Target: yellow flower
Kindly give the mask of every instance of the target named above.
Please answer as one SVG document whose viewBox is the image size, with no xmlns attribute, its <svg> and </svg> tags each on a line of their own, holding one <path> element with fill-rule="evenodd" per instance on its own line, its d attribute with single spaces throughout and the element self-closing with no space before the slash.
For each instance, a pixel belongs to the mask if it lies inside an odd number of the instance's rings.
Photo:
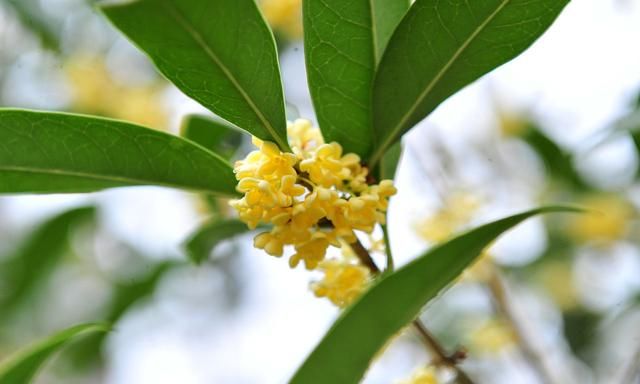
<svg viewBox="0 0 640 384">
<path fill-rule="evenodd" d="M 245 159 L 235 162 L 234 171 L 238 181 L 237 190 L 245 195 L 240 199 L 231 201 L 230 205 L 238 211 L 239 218 L 247 223 L 251 229 L 262 223 L 274 225 L 269 232 L 261 233 L 255 238 L 254 245 L 272 255 L 283 256 L 285 246 L 292 246 L 296 250 L 288 262 L 292 268 L 303 262 L 307 269 L 314 269 L 323 261 L 329 246 L 340 247 L 342 241 L 350 243 L 356 240 L 355 231 L 372 232 L 377 224 L 384 223 L 389 198 L 397 192 L 390 180 L 384 180 L 378 185 L 366 185 L 367 169 L 360 164 L 360 158 L 354 154 L 343 155 L 341 146 L 337 143 L 324 144 L 318 130 L 307 121 L 299 119 L 288 125 L 288 134 L 293 153 L 282 152 L 275 144 L 254 138 L 253 143 L 259 149 L 249 153 Z"/>
<path fill-rule="evenodd" d="M 287 133 L 291 148 L 297 156 L 301 159 L 309 157 L 312 151 L 321 145 L 325 143 L 321 133 L 319 129 L 312 126 L 311 121 L 304 119 L 297 119 L 292 123 L 287 123 Z"/>
<path fill-rule="evenodd" d="M 306 268 L 309 270 L 315 269 L 324 258 L 325 254 L 330 242 L 326 233 L 318 231 L 313 234 L 311 239 L 308 241 L 296 244 L 295 247 L 296 253 L 292 255 L 288 262 L 293 269 L 298 265 L 300 261 L 304 262 Z"/>
<path fill-rule="evenodd" d="M 338 307 L 344 308 L 350 304 L 363 293 L 371 279 L 371 273 L 367 268 L 351 260 L 342 260 L 332 259 L 323 261 L 319 267 L 324 273 L 323 279 L 312 284 L 311 288 L 317 297 L 325 297 Z"/>
<path fill-rule="evenodd" d="M 519 137 L 524 135 L 529 127 L 527 119 L 512 112 L 498 111 L 498 118 L 499 128 L 502 135 L 506 137 Z"/>
<path fill-rule="evenodd" d="M 92 113 L 129 121 L 149 127 L 159 129 L 167 129 L 168 116 L 155 86 L 130 87 L 119 83 L 114 79 L 101 58 L 92 56 L 77 56 L 65 64 L 65 71 L 72 88 L 73 107 L 80 112 Z"/>
<path fill-rule="evenodd" d="M 438 384 L 439 382 L 436 370 L 432 365 L 428 367 L 422 367 L 416 370 L 409 379 L 395 382 L 397 384 Z"/>
<path fill-rule="evenodd" d="M 516 339 L 515 335 L 508 325 L 499 320 L 490 320 L 482 324 L 470 334 L 470 346 L 476 350 L 485 353 L 497 353 L 516 344 Z"/>
<path fill-rule="evenodd" d="M 540 286 L 544 289 L 559 308 L 565 311 L 575 308 L 579 303 L 579 299 L 571 266 L 570 262 L 556 261 L 544 263 L 537 272 L 535 278 Z"/>
<path fill-rule="evenodd" d="M 302 35 L 302 7 L 301 9 L 302 0 L 260 0 L 259 3 L 265 18 L 269 24 L 274 30 L 282 32 L 287 37 L 293 39 L 299 39 Z"/>
<path fill-rule="evenodd" d="M 433 215 L 417 223 L 416 230 L 421 237 L 431 242 L 438 243 L 447 240 L 457 233 L 470 221 L 480 205 L 480 201 L 477 197 L 467 193 L 459 192 L 454 194 L 446 200 L 441 208 Z"/>
<path fill-rule="evenodd" d="M 568 230 L 569 234 L 577 241 L 582 242 L 595 242 L 607 244 L 617 241 L 624 237 L 628 232 L 630 221 L 635 213 L 633 207 L 630 203 L 615 195 L 598 195 L 588 197 L 579 204 L 591 210 L 583 214 L 571 218 L 569 223 Z"/>
<path fill-rule="evenodd" d="M 301 161 L 300 166 L 301 171 L 308 173 L 312 182 L 323 187 L 329 187 L 339 185 L 351 175 L 350 170 L 345 165 L 342 160 L 342 148 L 339 144 L 335 143 L 325 144 L 318 147 L 311 158 Z M 348 157 L 347 162 L 353 161 L 353 157 L 357 157 L 357 155 Z"/>
</svg>

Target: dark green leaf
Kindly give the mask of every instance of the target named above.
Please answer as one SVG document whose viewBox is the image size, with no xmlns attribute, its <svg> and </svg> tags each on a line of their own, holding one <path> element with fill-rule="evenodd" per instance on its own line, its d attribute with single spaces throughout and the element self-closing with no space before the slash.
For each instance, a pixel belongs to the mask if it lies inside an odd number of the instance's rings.
<svg viewBox="0 0 640 384">
<path fill-rule="evenodd" d="M 198 115 L 189 115 L 184 119 L 181 129 L 181 136 L 185 137 L 220 155 L 228 160 L 232 158 L 241 144 L 243 133 L 235 127 L 226 123 L 204 116 Z"/>
<path fill-rule="evenodd" d="M 376 353 L 384 346 L 387 341 L 418 316 L 422 308 L 448 285 L 452 283 L 476 258 L 484 249 L 501 234 L 529 217 L 542 213 L 561 211 L 578 211 L 574 208 L 564 207 L 547 207 L 529 211 L 484 225 L 449 241 L 433 249 L 404 267 L 383 277 L 351 307 L 347 308 L 293 377 L 291 384 L 312 384 L 316 383 L 351 384 L 359 382 Z"/>
<path fill-rule="evenodd" d="M 563 326 L 566 339 L 573 352 L 584 361 L 590 364 L 595 363 L 593 350 L 594 344 L 602 318 L 599 314 L 582 309 L 573 309 L 563 314 Z"/>
<path fill-rule="evenodd" d="M 305 51 L 308 81 L 318 120 L 324 136 L 328 142 L 338 141 L 346 151 L 366 155 L 371 147 L 372 114 L 371 107 L 371 88 L 377 62 L 393 30 L 408 8 L 408 0 L 358 0 L 354 1 L 334 0 L 307 0 L 303 1 Z"/>
<path fill-rule="evenodd" d="M 113 187 L 143 185 L 156 185 L 202 191 L 224 195 L 235 195 L 235 178 L 230 165 L 220 157 L 191 142 L 172 135 L 127 123 L 106 119 L 67 114 L 18 110 L 0 110 L 0 193 L 54 193 L 87 192 Z"/>
<path fill-rule="evenodd" d="M 534 42 L 552 23 L 569 0 L 451 0 L 447 1 L 417 0 L 413 5 L 392 36 L 379 66 L 374 84 L 373 97 L 375 146 L 368 163 L 375 165 L 391 145 L 405 132 L 424 118 L 449 96 L 486 73 L 517 56 Z"/>
<path fill-rule="evenodd" d="M 6 261 L 0 264 L 0 273 L 3 283 L 3 289 L 0 295 L 0 308 L 2 308 L 2 319 L 7 319 L 13 310 L 20 308 L 21 303 L 28 301 L 32 292 L 49 274 L 69 249 L 70 236 L 77 227 L 95 218 L 95 207 L 83 207 L 74 209 L 63 213 L 46 221 L 33 231 L 19 249 Z"/>
<path fill-rule="evenodd" d="M 239 220 L 233 219 L 225 220 L 214 220 L 206 224 L 195 232 L 185 243 L 185 247 L 188 256 L 191 261 L 198 264 L 205 260 L 216 245 L 220 242 L 237 235 L 245 233 L 249 231 L 247 225 Z"/>
<path fill-rule="evenodd" d="M 90 334 L 98 332 L 105 332 L 109 331 L 109 327 L 104 324 L 83 324 L 67 329 L 41 341 L 33 345 L 4 361 L 0 365 L 0 384 L 25 384 L 30 383 L 43 363 L 54 353 L 60 349 L 73 339 L 84 334 Z"/>
<path fill-rule="evenodd" d="M 274 141 L 283 149 L 288 149 L 286 130 L 284 99 L 274 38 L 253 0 L 141 0 L 119 5 L 104 5 L 103 10 L 107 17 L 151 58 L 160 71 L 182 91 L 221 117 L 262 139 Z"/>
</svg>

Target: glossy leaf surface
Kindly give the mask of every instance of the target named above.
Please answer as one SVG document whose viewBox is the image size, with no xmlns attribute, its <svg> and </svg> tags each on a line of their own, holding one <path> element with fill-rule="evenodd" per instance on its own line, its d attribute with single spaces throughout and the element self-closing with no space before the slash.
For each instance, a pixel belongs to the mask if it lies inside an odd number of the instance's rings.
<svg viewBox="0 0 640 384">
<path fill-rule="evenodd" d="M 500 235 L 529 217 L 546 212 L 569 211 L 576 211 L 576 208 L 558 207 L 548 207 L 533 210 L 490 223 L 477 228 L 436 247 L 404 267 L 383 277 L 374 285 L 357 301 L 341 315 L 295 375 L 291 382 L 295 384 L 312 384 L 319 383 L 354 384 L 360 381 L 375 355 L 394 335 L 417 317 L 424 306 L 447 286 L 453 282 L 478 256 L 484 249 Z"/>
<path fill-rule="evenodd" d="M 447 1 L 417 0 L 413 5 L 392 36 L 379 66 L 374 84 L 373 97 L 375 146 L 369 161 L 371 165 L 376 164 L 390 146 L 400 138 L 402 134 L 419 122 L 450 96 L 476 79 L 517 56 L 532 44 L 554 21 L 569 0 L 451 0 Z"/>
<path fill-rule="evenodd" d="M 103 11 L 113 24 L 126 35 L 148 55 L 163 74 L 186 94 L 226 120 L 262 139 L 276 142 L 283 149 L 287 149 L 285 107 L 277 53 L 274 38 L 253 0 L 141 0 L 123 4 L 103 6 Z"/>
<path fill-rule="evenodd" d="M 157 185 L 234 196 L 236 182 L 231 166 L 223 159 L 198 145 L 176 136 L 123 122 L 106 119 L 60 113 L 19 110 L 0 110 L 0 193 L 66 193 L 89 192 L 112 187 L 144 185 Z"/>
</svg>

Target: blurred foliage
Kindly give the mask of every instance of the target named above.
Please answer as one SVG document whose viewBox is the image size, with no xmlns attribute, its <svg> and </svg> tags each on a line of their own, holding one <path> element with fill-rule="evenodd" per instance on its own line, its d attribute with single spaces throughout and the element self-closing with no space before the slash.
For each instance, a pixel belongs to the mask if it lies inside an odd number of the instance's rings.
<svg viewBox="0 0 640 384">
<path fill-rule="evenodd" d="M 0 297 L 0 305 L 3 315 L 0 319 L 0 323 L 9 320 L 14 312 L 21 310 L 23 306 L 31 300 L 36 290 L 40 288 L 57 266 L 70 251 L 70 243 L 72 235 L 82 224 L 95 222 L 95 208 L 91 207 L 73 209 L 50 219 L 42 224 L 31 233 L 19 248 L 10 255 L 0 258 L 0 280 L 3 288 Z"/>
</svg>

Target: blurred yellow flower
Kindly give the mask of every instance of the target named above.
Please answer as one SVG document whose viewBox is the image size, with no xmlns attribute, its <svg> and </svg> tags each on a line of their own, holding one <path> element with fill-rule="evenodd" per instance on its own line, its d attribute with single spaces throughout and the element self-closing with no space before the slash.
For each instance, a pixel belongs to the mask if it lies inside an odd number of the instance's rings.
<svg viewBox="0 0 640 384">
<path fill-rule="evenodd" d="M 259 0 L 258 3 L 266 20 L 274 30 L 281 33 L 286 37 L 290 39 L 298 39 L 302 37 L 303 28 L 302 21 L 302 0 Z"/>
<path fill-rule="evenodd" d="M 422 367 L 416 370 L 409 379 L 398 381 L 397 380 L 396 384 L 437 384 L 441 381 L 438 380 L 436 369 L 432 366 L 428 367 Z"/>
<path fill-rule="evenodd" d="M 579 302 L 578 293 L 574 284 L 574 278 L 571 263 L 560 261 L 551 261 L 543 264 L 535 274 L 535 278 L 540 286 L 543 288 L 561 310 L 565 311 L 576 307 Z"/>
<path fill-rule="evenodd" d="M 282 256 L 285 246 L 290 245 L 296 250 L 289 261 L 291 267 L 295 267 L 302 262 L 308 270 L 315 269 L 324 259 L 328 246 L 340 247 L 342 241 L 349 243 L 356 240 L 355 231 L 372 232 L 377 224 L 384 223 L 389 198 L 397 192 L 391 180 L 382 180 L 377 186 L 364 183 L 368 170 L 360 165 L 360 158 L 354 154 L 343 154 L 341 146 L 337 143 L 325 144 L 318 129 L 312 127 L 308 121 L 299 119 L 288 125 L 288 134 L 293 153 L 282 152 L 275 144 L 254 138 L 253 143 L 259 149 L 248 154 L 246 158 L 235 163 L 234 170 L 238 181 L 237 190 L 244 194 L 243 198 L 229 202 L 238 212 L 240 219 L 246 222 L 251 229 L 261 223 L 272 224 L 273 228 L 268 232 L 260 234 L 255 238 L 254 245 L 274 256 Z"/>
<path fill-rule="evenodd" d="M 519 137 L 524 135 L 528 128 L 528 123 L 526 119 L 511 112 L 498 111 L 498 121 L 500 132 L 503 136 L 508 137 Z"/>
<path fill-rule="evenodd" d="M 595 195 L 586 198 L 577 204 L 591 210 L 583 214 L 573 216 L 570 220 L 568 227 L 568 232 L 577 242 L 592 242 L 608 244 L 622 239 L 628 232 L 630 221 L 633 217 L 635 212 L 634 207 L 627 201 L 616 195 Z"/>
<path fill-rule="evenodd" d="M 516 344 L 516 336 L 509 326 L 502 321 L 493 319 L 485 322 L 469 334 L 469 345 L 472 349 L 482 353 L 497 353 Z"/>
<path fill-rule="evenodd" d="M 417 233 L 426 240 L 434 243 L 438 243 L 447 240 L 453 236 L 469 223 L 480 206 L 480 199 L 476 196 L 472 194 L 464 192 L 456 192 L 446 199 L 441 208 L 432 215 L 418 222 L 415 226 Z"/>
<path fill-rule="evenodd" d="M 137 87 L 132 87 L 117 83 L 107 68 L 102 58 L 94 56 L 79 56 L 69 60 L 64 66 L 66 74 L 72 88 L 73 108 L 79 112 L 96 114 L 128 121 L 152 128 L 159 129 L 166 129 L 168 121 L 167 112 L 164 108 L 156 87 L 151 86 Z"/>
</svg>

